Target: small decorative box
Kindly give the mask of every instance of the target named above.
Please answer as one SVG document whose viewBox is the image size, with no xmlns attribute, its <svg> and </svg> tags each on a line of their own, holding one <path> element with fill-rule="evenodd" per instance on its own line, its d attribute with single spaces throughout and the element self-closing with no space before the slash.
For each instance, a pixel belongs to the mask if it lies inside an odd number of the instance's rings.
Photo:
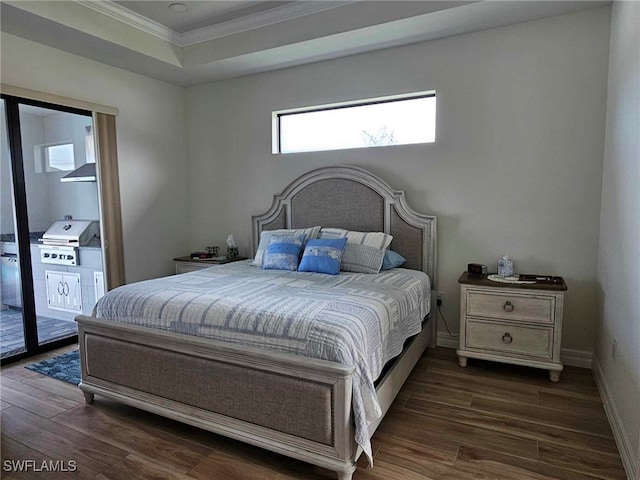
<svg viewBox="0 0 640 480">
<path fill-rule="evenodd" d="M 487 266 L 482 264 L 475 263 L 471 263 L 469 264 L 468 265 L 468 273 L 475 275 L 486 275 L 488 272 Z"/>
</svg>

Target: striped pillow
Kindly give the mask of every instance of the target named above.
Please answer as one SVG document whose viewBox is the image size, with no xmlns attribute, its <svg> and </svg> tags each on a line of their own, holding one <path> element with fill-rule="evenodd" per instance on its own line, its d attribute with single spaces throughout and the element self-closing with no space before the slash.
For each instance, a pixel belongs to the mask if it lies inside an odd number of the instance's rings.
<svg viewBox="0 0 640 480">
<path fill-rule="evenodd" d="M 382 232 L 360 232 L 352 231 L 336 228 L 322 228 L 320 232 L 319 238 L 347 238 L 347 242 L 343 254 L 340 267 L 342 271 L 347 271 L 361 273 L 379 273 L 382 265 L 386 249 L 389 247 L 393 237 Z"/>
</svg>

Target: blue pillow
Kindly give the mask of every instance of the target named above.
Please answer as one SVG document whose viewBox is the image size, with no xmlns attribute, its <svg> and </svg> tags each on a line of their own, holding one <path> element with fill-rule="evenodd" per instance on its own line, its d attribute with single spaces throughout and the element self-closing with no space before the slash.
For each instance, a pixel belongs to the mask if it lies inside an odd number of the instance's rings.
<svg viewBox="0 0 640 480">
<path fill-rule="evenodd" d="M 299 235 L 293 235 L 283 236 L 273 235 L 270 240 L 269 245 L 264 255 L 262 267 L 264 269 L 286 270 L 297 271 L 300 257 L 300 252 L 306 238 L 304 233 Z"/>
<path fill-rule="evenodd" d="M 339 274 L 342 254 L 346 244 L 347 237 L 335 239 L 315 239 L 309 240 L 306 244 L 301 262 L 298 271 L 324 273 L 334 275 Z"/>
<path fill-rule="evenodd" d="M 388 270 L 402 266 L 406 261 L 404 257 L 398 253 L 394 251 L 387 249 L 385 252 L 381 269 L 381 271 Z"/>
</svg>

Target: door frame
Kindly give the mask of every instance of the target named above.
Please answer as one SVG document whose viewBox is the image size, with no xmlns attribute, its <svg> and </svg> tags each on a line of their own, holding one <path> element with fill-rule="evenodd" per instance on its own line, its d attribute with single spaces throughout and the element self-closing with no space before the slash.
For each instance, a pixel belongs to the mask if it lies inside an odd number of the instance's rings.
<svg viewBox="0 0 640 480">
<path fill-rule="evenodd" d="M 38 341 L 34 288 L 32 274 L 24 275 L 23 272 L 32 272 L 32 261 L 30 252 L 29 229 L 19 111 L 19 105 L 24 104 L 69 113 L 92 117 L 93 122 L 96 153 L 97 180 L 100 216 L 103 265 L 105 276 L 105 290 L 111 289 L 124 283 L 124 262 L 116 143 L 114 110 L 109 108 L 10 86 L 2 85 L 0 96 L 5 101 L 8 140 L 10 153 L 16 222 L 16 241 L 19 253 L 23 307 L 23 316 L 25 351 L 0 360 L 2 365 L 70 344 L 78 342 L 78 336 L 74 335 L 40 345 Z M 29 96 L 17 96 L 6 92 L 15 91 Z M 75 102 L 83 107 L 96 108 L 91 110 L 73 106 Z M 98 123 L 105 124 L 107 128 L 98 128 Z M 53 103 L 39 98 L 56 101 L 61 103 Z"/>
</svg>

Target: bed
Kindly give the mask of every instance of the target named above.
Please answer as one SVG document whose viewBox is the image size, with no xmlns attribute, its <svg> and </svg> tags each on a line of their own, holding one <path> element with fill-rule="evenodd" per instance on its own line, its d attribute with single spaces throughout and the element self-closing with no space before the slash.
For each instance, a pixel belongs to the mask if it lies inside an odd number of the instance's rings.
<svg viewBox="0 0 640 480">
<path fill-rule="evenodd" d="M 137 318 L 129 311 L 99 303 L 101 318 L 77 316 L 82 374 L 81 389 L 90 403 L 96 394 L 336 471 L 340 480 L 351 479 L 357 458 L 366 450 L 369 440 L 426 346 L 435 346 L 436 322 L 428 310 L 434 299 L 436 272 L 436 217 L 416 213 L 407 205 L 404 193 L 392 190 L 384 181 L 359 167 L 328 167 L 309 172 L 292 182 L 281 194 L 275 196 L 270 210 L 252 218 L 254 254 L 262 231 L 322 225 L 364 232 L 384 232 L 393 236 L 391 248 L 407 259 L 403 268 L 372 275 L 342 273 L 335 277 L 312 273 L 264 271 L 243 261 L 144 283 L 164 296 L 189 296 L 206 311 L 219 307 L 220 302 L 239 314 L 232 318 L 236 328 L 232 338 L 215 325 L 172 319 L 179 314 L 189 319 L 189 309 L 195 309 L 192 318 L 203 318 L 195 306 L 172 307 L 170 301 L 159 301 L 162 321 Z M 301 294 L 300 308 L 306 308 L 303 318 L 340 316 L 348 312 L 365 312 L 376 307 L 354 304 L 354 297 L 368 296 L 387 308 L 392 304 L 414 323 L 394 343 L 393 361 L 382 355 L 366 362 L 332 360 L 335 356 L 309 355 L 300 343 L 310 335 L 297 321 L 286 323 L 292 332 L 286 339 L 267 335 L 262 338 L 245 329 L 240 332 L 244 343 L 237 341 L 237 323 L 259 324 L 266 314 L 254 311 L 251 296 L 264 296 L 264 285 L 278 285 L 274 308 L 281 312 L 283 304 L 292 305 Z M 126 290 L 130 296 L 120 304 L 134 304 L 142 297 L 137 284 L 113 291 L 112 300 Z M 238 296 L 234 284 L 254 285 Z M 376 415 L 366 415 L 372 409 L 368 395 L 374 399 Z M 386 300 L 393 288 L 400 297 L 396 300 Z M 322 289 L 330 284 L 332 289 L 323 301 Z M 428 297 L 426 304 L 411 300 L 423 296 Z M 326 330 L 318 330 L 317 338 L 327 337 Z M 376 378 L 364 378 L 372 375 L 360 362 L 370 367 Z M 386 365 L 371 365 L 384 358 Z M 198 290 L 207 287 L 211 294 Z"/>
</svg>

